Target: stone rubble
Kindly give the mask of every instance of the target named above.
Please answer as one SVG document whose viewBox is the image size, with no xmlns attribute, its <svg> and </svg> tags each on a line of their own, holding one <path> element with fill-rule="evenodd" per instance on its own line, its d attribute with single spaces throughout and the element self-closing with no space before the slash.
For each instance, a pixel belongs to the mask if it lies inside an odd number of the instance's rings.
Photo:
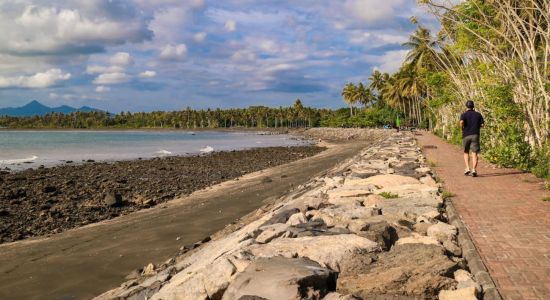
<svg viewBox="0 0 550 300">
<path fill-rule="evenodd" d="M 255 219 L 230 233 L 183 248 L 183 253 L 159 267 L 148 266 L 141 276 L 133 277 L 118 288 L 106 292 L 95 299 L 225 299 L 476 299 L 482 296 L 483 291 L 472 275 L 465 270 L 466 265 L 457 242 L 457 228 L 444 222 L 446 218 L 441 191 L 411 133 L 393 133 L 386 131 L 387 138 L 378 144 L 363 150 L 359 155 L 335 168 L 327 175 L 313 180 L 282 199 L 276 204 L 256 212 Z"/>
</svg>

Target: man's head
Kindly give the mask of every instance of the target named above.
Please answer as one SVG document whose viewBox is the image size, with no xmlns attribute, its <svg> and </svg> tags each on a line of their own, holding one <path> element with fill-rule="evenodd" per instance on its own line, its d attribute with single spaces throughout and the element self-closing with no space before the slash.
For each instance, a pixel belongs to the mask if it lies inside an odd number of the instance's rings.
<svg viewBox="0 0 550 300">
<path fill-rule="evenodd" d="M 468 100 L 466 103 L 466 107 L 469 109 L 474 109 L 474 102 L 472 100 Z"/>
</svg>

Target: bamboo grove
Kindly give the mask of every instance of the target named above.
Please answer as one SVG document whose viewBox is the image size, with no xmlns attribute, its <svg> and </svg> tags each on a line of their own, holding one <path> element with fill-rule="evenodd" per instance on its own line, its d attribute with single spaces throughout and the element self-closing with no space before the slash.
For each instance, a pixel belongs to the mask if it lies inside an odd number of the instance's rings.
<svg viewBox="0 0 550 300">
<path fill-rule="evenodd" d="M 369 79 L 371 91 L 379 91 L 379 101 L 395 109 L 405 117 L 405 124 L 428 128 L 446 139 L 458 143 L 461 137 L 458 117 L 465 109 L 464 104 L 466 100 L 474 100 L 477 109 L 484 115 L 487 122 L 482 134 L 485 158 L 500 165 L 532 170 L 536 175 L 548 177 L 550 166 L 549 140 L 550 46 L 550 2 L 546 0 L 469 0 L 460 2 L 441 0 L 420 0 L 420 4 L 428 9 L 440 22 L 440 30 L 434 35 L 411 18 L 417 29 L 404 44 L 409 50 L 405 61 L 397 73 L 391 75 L 374 72 Z M 358 94 L 359 88 L 352 84 L 344 86 L 342 94 L 345 102 L 352 106 L 361 98 Z"/>
</svg>

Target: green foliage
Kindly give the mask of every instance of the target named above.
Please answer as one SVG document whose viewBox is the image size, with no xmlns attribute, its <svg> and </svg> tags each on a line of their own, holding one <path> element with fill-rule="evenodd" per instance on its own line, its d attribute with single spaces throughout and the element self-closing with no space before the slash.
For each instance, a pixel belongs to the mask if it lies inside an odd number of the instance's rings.
<svg viewBox="0 0 550 300">
<path fill-rule="evenodd" d="M 550 180 L 550 146 L 548 142 L 543 148 L 537 151 L 533 151 L 533 154 L 529 166 L 532 173 L 538 177 L 545 178 Z M 550 185 L 546 186 L 550 188 Z"/>
<path fill-rule="evenodd" d="M 322 118 L 328 118 L 334 114 L 333 110 L 304 107 L 298 98 L 292 107 L 271 108 L 262 106 L 255 106 L 244 109 L 231 109 L 223 110 L 219 109 L 195 110 L 188 108 L 184 110 L 168 112 L 158 111 L 145 113 L 141 112 L 136 113 L 124 112 L 115 115 L 105 112 L 77 112 L 69 114 L 53 113 L 44 116 L 24 117 L 18 117 L 0 116 L 0 127 L 13 128 L 72 128 L 87 129 L 110 128 L 170 128 L 177 129 L 245 127 L 267 128 L 292 127 L 318 127 Z"/>
<path fill-rule="evenodd" d="M 376 107 L 370 107 L 358 111 L 352 116 L 350 116 L 349 111 L 345 108 L 338 109 L 331 115 L 326 114 L 326 117 L 321 119 L 320 125 L 326 127 L 378 127 L 386 125 L 392 125 L 395 121 L 395 117 L 398 115 L 396 111 L 388 107 L 384 107 L 380 108 Z"/>
<path fill-rule="evenodd" d="M 389 192 L 381 192 L 379 195 L 387 199 L 392 199 L 400 197 L 396 194 Z"/>
<path fill-rule="evenodd" d="M 441 195 L 442 198 L 445 199 L 451 198 L 456 196 L 457 195 L 453 193 L 448 191 L 443 191 L 443 193 Z"/>
</svg>

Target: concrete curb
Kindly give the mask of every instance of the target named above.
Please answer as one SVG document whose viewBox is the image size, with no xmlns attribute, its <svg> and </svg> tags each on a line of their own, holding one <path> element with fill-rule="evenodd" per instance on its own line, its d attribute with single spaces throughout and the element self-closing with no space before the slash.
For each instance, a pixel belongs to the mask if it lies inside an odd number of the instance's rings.
<svg viewBox="0 0 550 300">
<path fill-rule="evenodd" d="M 502 300 L 502 298 L 496 287 L 496 286 L 480 256 L 464 224 L 454 206 L 452 200 L 448 199 L 445 202 L 446 210 L 450 224 L 458 228 L 459 235 L 458 236 L 458 242 L 463 251 L 463 257 L 467 262 L 470 271 L 474 276 L 477 282 L 482 286 L 483 292 L 483 300 Z"/>
</svg>

